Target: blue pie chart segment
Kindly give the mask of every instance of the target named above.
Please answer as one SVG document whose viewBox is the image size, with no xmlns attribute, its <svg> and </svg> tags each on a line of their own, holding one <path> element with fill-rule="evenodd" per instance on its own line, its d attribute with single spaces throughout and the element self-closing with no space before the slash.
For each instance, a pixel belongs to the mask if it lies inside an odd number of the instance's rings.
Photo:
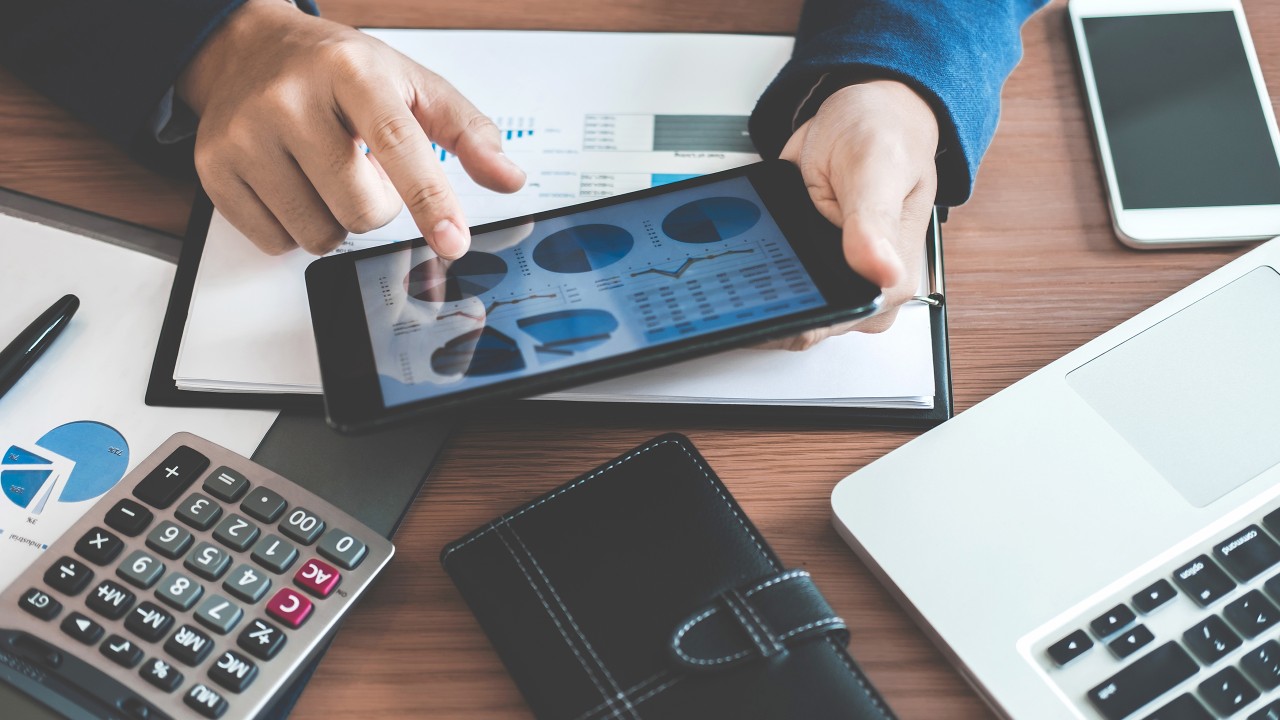
<svg viewBox="0 0 1280 720">
<path fill-rule="evenodd" d="M 124 437 L 111 426 L 91 421 L 81 421 L 66 424 L 53 429 L 38 440 L 37 445 L 74 461 L 75 466 L 65 483 L 58 498 L 59 502 L 77 502 L 99 497 L 115 486 L 123 477 L 127 469 L 129 457 L 128 445 Z"/>
<path fill-rule="evenodd" d="M 538 243 L 532 254 L 535 263 L 548 271 L 567 274 L 588 272 L 604 268 L 617 262 L 626 256 L 634 246 L 634 237 L 623 228 L 605 224 L 587 224 L 558 231 L 549 235 Z"/>
<path fill-rule="evenodd" d="M 534 349 L 541 354 L 568 356 L 591 349 L 609 340 L 620 325 L 614 315 L 604 310 L 594 309 L 577 309 L 554 312 L 517 320 L 518 327 L 540 343 Z"/>
<path fill-rule="evenodd" d="M 434 352 L 431 359 L 433 369 L 441 375 L 454 376 L 461 374 L 468 376 L 484 376 L 515 372 L 525 368 L 524 357 L 515 341 L 493 328 L 487 327 L 458 336 Z"/>
<path fill-rule="evenodd" d="M 663 219 L 662 230 L 666 235 L 680 242 L 695 244 L 705 244 L 729 239 L 745 233 L 759 222 L 762 209 L 755 203 L 739 197 L 713 197 L 692 201 L 675 209 Z"/>
<path fill-rule="evenodd" d="M 437 258 L 432 258 L 413 267 L 405 278 L 406 293 L 417 299 L 428 302 L 454 302 L 490 291 L 505 279 L 508 269 L 506 262 L 498 256 L 478 251 L 472 251 L 452 262 Z"/>
</svg>

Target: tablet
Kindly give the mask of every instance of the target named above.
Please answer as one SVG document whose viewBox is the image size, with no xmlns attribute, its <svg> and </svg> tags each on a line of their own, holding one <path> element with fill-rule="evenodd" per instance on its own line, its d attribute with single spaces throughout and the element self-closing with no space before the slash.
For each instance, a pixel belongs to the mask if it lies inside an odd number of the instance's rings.
<svg viewBox="0 0 1280 720">
<path fill-rule="evenodd" d="M 451 411 L 472 404 L 537 394 L 871 315 L 881 306 L 881 291 L 851 270 L 844 259 L 839 230 L 818 214 L 796 167 L 784 161 L 772 161 L 474 228 L 471 252 L 454 262 L 439 259 L 422 238 L 320 259 L 309 266 L 306 276 L 328 420 L 336 429 L 355 432 L 416 415 Z"/>
</svg>

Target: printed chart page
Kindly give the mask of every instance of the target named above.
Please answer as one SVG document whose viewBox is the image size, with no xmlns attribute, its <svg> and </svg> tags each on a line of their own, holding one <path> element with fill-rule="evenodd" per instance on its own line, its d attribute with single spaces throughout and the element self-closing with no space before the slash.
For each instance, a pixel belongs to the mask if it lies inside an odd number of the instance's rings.
<svg viewBox="0 0 1280 720">
<path fill-rule="evenodd" d="M 756 99 L 789 57 L 792 39 L 762 36 L 466 31 L 368 30 L 418 62 L 445 77 L 501 127 L 505 152 L 529 173 L 526 187 L 511 196 L 485 191 L 467 177 L 456 158 L 441 148 L 438 155 L 472 225 L 650 187 L 758 161 L 746 129 Z M 299 250 L 277 257 L 264 256 L 215 210 L 202 257 L 175 374 L 176 383 L 182 389 L 243 392 L 319 393 L 321 384 L 302 273 L 314 258 Z M 736 363 L 679 366 L 680 387 L 656 384 L 651 390 L 630 380 L 614 394 L 606 382 L 592 387 L 590 399 L 716 398 L 717 392 L 687 394 L 709 373 L 723 384 L 726 371 L 739 376 L 726 397 L 749 402 L 766 384 L 779 399 L 851 398 L 860 401 L 932 405 L 932 350 L 927 309 L 903 311 L 895 336 L 834 338 L 804 360 L 782 351 L 749 351 Z M 337 253 L 422 235 L 404 212 L 393 223 L 372 233 L 350 236 Z M 751 377 L 765 363 L 771 368 L 767 378 Z M 809 379 L 816 372 L 826 379 L 818 387 Z"/>
<path fill-rule="evenodd" d="M 0 214 L 0 305 L 0 342 L 8 342 L 63 294 L 74 293 L 82 303 L 67 327 L 20 381 L 0 401 L 0 583 L 4 588 L 132 468 L 174 432 L 190 431 L 247 456 L 253 452 L 277 415 L 273 412 L 146 407 L 143 401 L 153 355 L 175 269 L 170 263 L 130 250 Z"/>
</svg>

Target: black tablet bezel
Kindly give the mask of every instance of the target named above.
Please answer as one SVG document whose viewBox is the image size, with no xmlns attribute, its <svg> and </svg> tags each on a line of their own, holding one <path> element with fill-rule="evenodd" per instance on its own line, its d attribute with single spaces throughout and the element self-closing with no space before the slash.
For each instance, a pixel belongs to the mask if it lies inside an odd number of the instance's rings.
<svg viewBox="0 0 1280 720">
<path fill-rule="evenodd" d="M 815 210 L 798 169 L 786 161 L 768 161 L 658 187 L 479 226 L 471 230 L 477 234 L 614 205 L 738 177 L 747 176 L 827 302 L 824 307 L 637 350 L 607 358 L 388 407 L 383 402 L 369 333 L 354 266 L 360 259 L 409 250 L 426 244 L 421 238 L 320 259 L 307 267 L 306 278 L 324 391 L 326 416 L 331 426 L 346 433 L 368 430 L 405 418 L 449 411 L 470 405 L 544 393 L 772 339 L 871 315 L 881 307 L 881 290 L 851 270 L 844 258 L 839 231 Z"/>
</svg>

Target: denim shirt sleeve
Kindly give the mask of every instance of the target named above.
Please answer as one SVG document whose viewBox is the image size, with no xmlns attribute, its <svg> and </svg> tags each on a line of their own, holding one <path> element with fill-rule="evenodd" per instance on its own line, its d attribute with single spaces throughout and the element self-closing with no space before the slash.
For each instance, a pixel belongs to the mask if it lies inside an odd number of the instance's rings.
<svg viewBox="0 0 1280 720">
<path fill-rule="evenodd" d="M 776 157 L 792 133 L 792 121 L 800 104 L 824 74 L 847 71 L 900 80 L 912 86 L 931 104 L 940 122 L 940 145 L 937 163 L 939 182 L 937 204 L 950 206 L 962 203 L 969 197 L 980 161 L 992 139 L 998 122 L 1001 87 L 1022 56 L 1020 34 L 1023 23 L 1048 0 L 806 0 L 792 59 L 760 98 L 751 120 L 751 134 L 763 156 Z"/>
<path fill-rule="evenodd" d="M 130 0 L 124 3 L 101 0 L 28 0 L 0 3 L 0 62 L 25 82 L 63 106 L 148 167 L 176 173 L 191 173 L 191 140 L 163 143 L 157 139 L 155 116 L 181 72 L 209 36 L 245 0 Z M 313 2 L 298 3 L 310 12 L 316 12 Z"/>
</svg>

